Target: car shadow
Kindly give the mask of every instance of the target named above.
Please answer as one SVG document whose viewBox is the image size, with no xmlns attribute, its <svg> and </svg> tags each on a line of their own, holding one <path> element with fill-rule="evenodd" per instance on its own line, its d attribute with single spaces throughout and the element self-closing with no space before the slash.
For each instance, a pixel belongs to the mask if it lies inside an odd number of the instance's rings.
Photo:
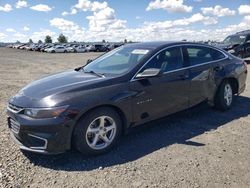
<svg viewBox="0 0 250 188">
<path fill-rule="evenodd" d="M 100 168 L 101 166 L 103 168 L 121 164 L 136 160 L 144 156 L 163 148 L 165 148 L 173 144 L 184 144 L 193 147 L 202 147 L 206 144 L 192 141 L 190 139 L 209 131 L 214 130 L 221 126 L 225 126 L 225 124 L 239 118 L 248 116 L 250 113 L 250 98 L 241 96 L 237 97 L 234 105 L 232 109 L 226 112 L 221 112 L 213 109 L 206 104 L 201 104 L 195 107 L 155 121 L 143 125 L 132 129 L 129 134 L 123 137 L 117 148 L 116 148 L 110 152 L 100 156 L 90 157 L 86 157 L 75 151 L 71 151 L 58 155 L 41 155 L 27 152 L 23 152 L 26 157 L 35 165 L 41 166 L 47 168 L 56 170 L 73 171 L 88 171 Z"/>
</svg>

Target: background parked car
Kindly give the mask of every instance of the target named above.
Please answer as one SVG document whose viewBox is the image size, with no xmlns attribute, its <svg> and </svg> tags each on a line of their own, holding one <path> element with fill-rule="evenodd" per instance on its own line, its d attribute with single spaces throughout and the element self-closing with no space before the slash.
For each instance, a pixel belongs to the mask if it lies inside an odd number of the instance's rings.
<svg viewBox="0 0 250 188">
<path fill-rule="evenodd" d="M 46 48 L 47 49 L 53 47 L 55 45 L 48 43 L 50 44 L 46 44 L 39 50 L 42 52 L 44 52 Z"/>
<path fill-rule="evenodd" d="M 245 30 L 247 31 L 236 32 L 238 33 L 229 36 L 220 44 L 217 46 L 238 57 L 242 58 L 246 58 L 250 57 L 250 30 Z"/>
<path fill-rule="evenodd" d="M 50 47 L 52 48 L 45 49 L 45 52 L 54 53 L 67 53 L 67 49 L 63 46 L 56 46 L 54 47 Z"/>
<path fill-rule="evenodd" d="M 77 52 L 76 48 L 80 47 L 78 46 L 80 45 L 71 45 L 65 48 L 68 50 L 66 51 L 71 52 Z"/>
<path fill-rule="evenodd" d="M 101 44 L 95 44 L 94 47 L 94 52 L 105 52 L 109 51 L 107 47 L 105 45 Z"/>
<path fill-rule="evenodd" d="M 79 47 L 75 48 L 75 52 L 80 53 L 88 52 L 87 51 L 87 50 L 85 46 L 77 46 Z"/>
</svg>

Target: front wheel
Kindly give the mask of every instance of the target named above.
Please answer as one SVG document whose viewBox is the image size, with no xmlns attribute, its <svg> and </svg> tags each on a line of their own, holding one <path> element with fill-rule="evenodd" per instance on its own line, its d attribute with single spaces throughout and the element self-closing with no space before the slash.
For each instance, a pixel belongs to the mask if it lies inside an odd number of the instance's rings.
<svg viewBox="0 0 250 188">
<path fill-rule="evenodd" d="M 215 107 L 220 110 L 225 111 L 231 108 L 233 103 L 234 99 L 233 89 L 231 83 L 228 81 L 226 80 L 222 82 L 219 88 L 215 97 Z"/>
<path fill-rule="evenodd" d="M 73 140 L 75 148 L 82 153 L 88 155 L 96 155 L 104 153 L 110 150 L 118 141 L 121 136 L 122 128 L 122 122 L 120 117 L 118 113 L 114 110 L 110 108 L 102 108 L 92 111 L 84 116 L 77 124 L 74 131 Z"/>
</svg>

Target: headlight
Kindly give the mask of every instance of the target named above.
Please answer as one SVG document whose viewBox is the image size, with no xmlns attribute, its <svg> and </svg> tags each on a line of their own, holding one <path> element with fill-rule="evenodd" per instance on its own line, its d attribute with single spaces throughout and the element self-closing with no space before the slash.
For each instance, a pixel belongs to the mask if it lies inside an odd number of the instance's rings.
<svg viewBox="0 0 250 188">
<path fill-rule="evenodd" d="M 46 108 L 28 108 L 24 110 L 24 114 L 32 118 L 40 119 L 47 118 L 52 118 L 57 117 L 65 111 L 68 107 L 69 106 L 64 106 L 62 107 Z"/>
</svg>

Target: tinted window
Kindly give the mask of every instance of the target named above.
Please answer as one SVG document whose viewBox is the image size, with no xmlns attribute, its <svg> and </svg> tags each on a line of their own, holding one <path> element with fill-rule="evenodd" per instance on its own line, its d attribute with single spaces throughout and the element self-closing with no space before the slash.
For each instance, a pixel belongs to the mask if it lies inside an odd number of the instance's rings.
<svg viewBox="0 0 250 188">
<path fill-rule="evenodd" d="M 157 55 L 144 67 L 142 71 L 149 68 L 156 68 L 160 69 L 164 72 L 175 70 L 183 67 L 183 63 L 181 49 L 178 47 L 175 47 L 164 50 Z"/>
<path fill-rule="evenodd" d="M 213 59 L 213 60 L 217 60 L 225 58 L 225 55 L 221 52 L 217 50 L 213 49 L 210 49 L 211 55 Z"/>
<path fill-rule="evenodd" d="M 196 65 L 204 63 L 211 61 L 213 61 L 213 60 L 212 56 L 210 52 L 210 48 L 194 46 L 195 47 L 187 47 L 187 50 L 189 58 L 189 62 L 191 66 L 194 65 Z"/>
</svg>

